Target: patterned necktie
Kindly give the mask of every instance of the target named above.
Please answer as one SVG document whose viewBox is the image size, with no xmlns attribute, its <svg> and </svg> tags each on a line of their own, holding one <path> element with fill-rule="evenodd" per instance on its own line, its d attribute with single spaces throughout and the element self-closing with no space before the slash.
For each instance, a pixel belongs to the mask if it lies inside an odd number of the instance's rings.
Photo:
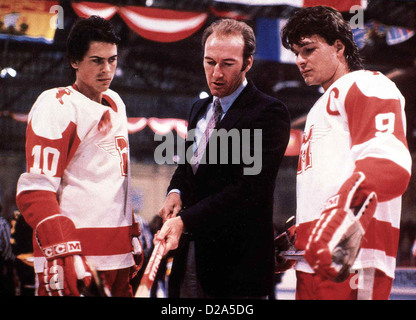
<svg viewBox="0 0 416 320">
<path fill-rule="evenodd" d="M 198 145 L 196 150 L 191 159 L 191 163 L 194 174 L 197 170 L 199 165 L 206 148 L 206 146 L 213 131 L 216 126 L 219 122 L 222 112 L 222 108 L 218 97 L 214 102 L 214 112 L 211 118 L 208 123 L 204 133 Z"/>
</svg>

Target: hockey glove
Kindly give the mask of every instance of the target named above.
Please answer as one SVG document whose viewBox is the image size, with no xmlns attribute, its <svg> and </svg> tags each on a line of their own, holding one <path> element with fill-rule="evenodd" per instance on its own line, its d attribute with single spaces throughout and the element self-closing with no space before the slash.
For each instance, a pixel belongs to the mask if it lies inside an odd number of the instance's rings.
<svg viewBox="0 0 416 320">
<path fill-rule="evenodd" d="M 274 239 L 275 253 L 275 273 L 277 274 L 282 273 L 293 267 L 297 260 L 289 258 L 288 253 L 294 252 L 293 253 L 297 251 L 294 244 L 295 242 L 295 238 L 296 226 L 294 225 L 289 228 L 284 232 L 279 235 Z"/>
<path fill-rule="evenodd" d="M 81 296 L 83 289 L 90 286 L 92 279 L 92 273 L 82 254 L 81 244 L 77 237 L 74 223 L 67 217 L 59 214 L 48 217 L 41 221 L 36 227 L 35 234 L 38 243 L 47 261 L 45 262 L 43 279 L 48 294 L 54 296 Z"/>
<path fill-rule="evenodd" d="M 362 187 L 365 180 L 365 175 L 361 172 L 355 172 L 342 186 L 337 195 L 333 196 L 326 202 L 325 207 L 313 229 L 307 243 L 305 254 L 305 259 L 315 271 L 323 277 L 328 278 L 336 282 L 341 282 L 347 279 L 350 273 L 350 268 L 353 264 L 360 248 L 362 239 L 367 228 L 375 212 L 377 204 L 377 199 L 376 194 Z"/>
<path fill-rule="evenodd" d="M 135 263 L 135 264 L 131 269 L 130 275 L 130 279 L 133 279 L 137 274 L 140 270 L 143 264 L 143 260 L 144 256 L 142 244 L 139 238 L 140 237 L 133 237 L 132 240 L 132 252 Z"/>
<path fill-rule="evenodd" d="M 131 269 L 130 272 L 130 279 L 133 279 L 137 274 L 140 270 L 143 264 L 144 256 L 143 246 L 140 239 L 141 233 L 140 225 L 138 222 L 134 221 L 134 214 L 133 216 L 133 220 L 132 231 L 133 229 L 131 242 L 132 244 L 132 252 L 135 264 Z"/>
</svg>

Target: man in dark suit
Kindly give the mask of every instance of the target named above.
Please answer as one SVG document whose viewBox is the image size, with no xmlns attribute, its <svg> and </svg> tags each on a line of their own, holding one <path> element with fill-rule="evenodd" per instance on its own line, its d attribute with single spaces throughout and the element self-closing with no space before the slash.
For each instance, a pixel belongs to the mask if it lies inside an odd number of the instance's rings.
<svg viewBox="0 0 416 320">
<path fill-rule="evenodd" d="M 211 298 L 265 298 L 273 292 L 274 260 L 272 215 L 273 211 L 273 196 L 276 176 L 289 139 L 290 120 L 287 108 L 279 101 L 260 92 L 251 81 L 246 81 L 246 74 L 252 66 L 255 47 L 255 37 L 253 31 L 247 24 L 229 19 L 215 22 L 205 30 L 203 37 L 204 53 L 204 66 L 207 82 L 212 96 L 198 101 L 193 105 L 188 124 L 188 134 L 196 135 L 194 141 L 187 141 L 187 150 L 191 149 L 194 153 L 183 164 L 179 164 L 171 180 L 166 200 L 160 213 L 165 223 L 154 239 L 167 241 L 165 253 L 175 249 L 169 288 L 169 297 Z M 214 133 L 208 141 L 209 135 L 204 131 L 216 122 Z M 230 135 L 213 147 L 213 137 L 223 139 L 225 133 Z M 252 164 L 247 161 L 254 152 Z M 219 109 L 218 121 L 213 121 L 217 113 Z"/>
</svg>

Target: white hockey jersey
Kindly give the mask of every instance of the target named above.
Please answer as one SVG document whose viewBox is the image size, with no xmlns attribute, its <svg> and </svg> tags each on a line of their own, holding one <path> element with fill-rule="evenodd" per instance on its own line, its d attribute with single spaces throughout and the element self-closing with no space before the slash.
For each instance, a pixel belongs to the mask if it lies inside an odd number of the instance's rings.
<svg viewBox="0 0 416 320">
<path fill-rule="evenodd" d="M 29 113 L 26 140 L 27 171 L 20 176 L 17 187 L 17 204 L 28 223 L 34 228 L 45 217 L 60 213 L 70 218 L 75 224 L 82 246 L 82 250 L 88 262 L 98 270 L 109 270 L 129 267 L 135 264 L 131 253 L 132 211 L 129 194 L 130 175 L 129 164 L 129 146 L 125 105 L 117 93 L 111 90 L 104 91 L 103 100 L 108 106 L 94 102 L 76 90 L 75 85 L 63 88 L 57 88 L 45 91 L 40 95 Z M 34 241 L 35 272 L 43 272 L 43 256 L 36 241 Z"/>
<path fill-rule="evenodd" d="M 398 247 L 401 207 L 401 196 L 406 189 L 410 178 L 411 159 L 406 140 L 406 122 L 404 110 L 405 101 L 395 84 L 381 73 L 361 70 L 349 73 L 334 82 L 315 104 L 307 116 L 297 172 L 297 234 L 296 247 L 304 250 L 312 227 L 320 215 L 326 200 L 337 193 L 341 186 L 351 175 L 354 171 L 362 171 L 366 176 L 365 186 L 377 193 L 379 203 L 374 216 L 365 234 L 360 251 L 353 268 L 376 267 L 393 279 Z M 312 273 L 313 271 L 303 259 L 294 267 L 298 270 Z"/>
</svg>

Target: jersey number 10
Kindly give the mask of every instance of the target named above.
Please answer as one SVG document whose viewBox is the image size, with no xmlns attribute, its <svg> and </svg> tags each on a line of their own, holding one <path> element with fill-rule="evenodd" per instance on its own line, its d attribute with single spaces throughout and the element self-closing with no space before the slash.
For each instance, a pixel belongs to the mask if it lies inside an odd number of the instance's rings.
<svg viewBox="0 0 416 320">
<path fill-rule="evenodd" d="M 54 176 L 57 172 L 58 164 L 60 153 L 56 148 L 50 147 L 46 147 L 42 150 L 42 145 L 35 145 L 32 150 L 33 164 L 29 172 L 32 173 L 39 174 L 43 173 L 48 176 Z M 41 168 L 41 158 L 43 158 L 43 163 Z"/>
</svg>

